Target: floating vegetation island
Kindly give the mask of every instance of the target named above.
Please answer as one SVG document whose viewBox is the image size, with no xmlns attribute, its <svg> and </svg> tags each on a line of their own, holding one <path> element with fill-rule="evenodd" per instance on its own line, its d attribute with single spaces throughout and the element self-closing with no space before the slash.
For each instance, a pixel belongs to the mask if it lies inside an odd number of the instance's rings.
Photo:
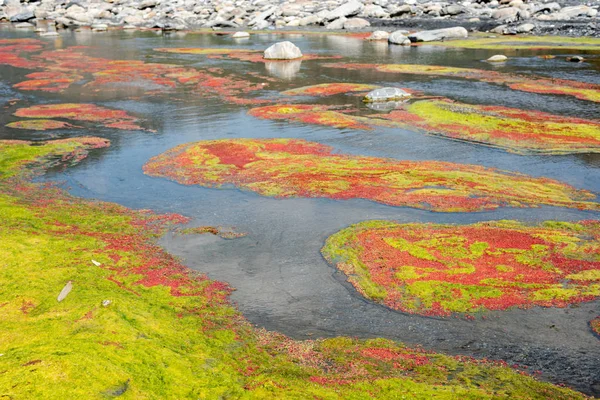
<svg viewBox="0 0 600 400">
<path fill-rule="evenodd" d="M 334 199 L 366 199 L 394 206 L 406 206 L 444 212 L 468 212 L 494 209 L 502 206 L 521 207 L 533 207 L 549 205 L 600 211 L 600 204 L 592 201 L 596 197 L 591 193 L 547 178 L 534 178 L 526 175 L 479 166 L 435 161 L 401 161 L 390 159 L 333 154 L 331 147 L 314 142 L 292 139 L 234 139 L 195 142 L 181 145 L 153 158 L 144 165 L 144 172 L 152 176 L 169 178 L 182 184 L 215 187 L 230 184 L 271 197 L 324 197 Z"/>
<path fill-rule="evenodd" d="M 548 307 L 565 307 L 571 304 L 594 300 L 600 296 L 600 221 L 586 221 L 575 223 L 549 221 L 534 226 L 514 221 L 485 222 L 469 225 L 403 224 L 387 221 L 367 221 L 347 228 L 329 237 L 322 251 L 324 257 L 346 274 L 350 283 L 364 296 L 394 309 L 410 313 L 445 316 L 454 313 L 471 313 L 487 310 L 503 310 L 513 307 L 543 306 Z"/>
</svg>

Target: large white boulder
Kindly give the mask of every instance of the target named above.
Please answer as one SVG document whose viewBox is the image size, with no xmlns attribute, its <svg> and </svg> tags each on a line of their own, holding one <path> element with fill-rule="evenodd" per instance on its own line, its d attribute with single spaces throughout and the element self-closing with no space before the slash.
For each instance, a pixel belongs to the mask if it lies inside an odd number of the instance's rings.
<svg viewBox="0 0 600 400">
<path fill-rule="evenodd" d="M 301 58 L 303 56 L 299 48 L 291 42 L 287 41 L 276 43 L 268 48 L 264 52 L 264 58 L 272 60 L 289 60 Z"/>
</svg>

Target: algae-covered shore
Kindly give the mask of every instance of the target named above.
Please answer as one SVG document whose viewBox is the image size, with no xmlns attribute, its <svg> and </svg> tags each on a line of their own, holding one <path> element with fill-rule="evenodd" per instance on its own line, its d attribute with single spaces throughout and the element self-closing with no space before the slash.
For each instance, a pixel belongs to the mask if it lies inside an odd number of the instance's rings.
<svg viewBox="0 0 600 400">
<path fill-rule="evenodd" d="M 442 355 L 380 339 L 358 341 L 350 338 L 298 341 L 251 327 L 227 301 L 229 286 L 193 273 L 154 244 L 157 236 L 174 224 L 187 222 L 185 216 L 156 214 L 146 211 L 133 211 L 114 204 L 77 199 L 56 188 L 29 182 L 30 178 L 52 164 L 82 162 L 88 152 L 109 146 L 107 139 L 85 138 L 33 143 L 22 141 L 0 141 L 0 204 L 3 265 L 0 274 L 2 293 L 0 380 L 1 395 L 11 398 L 229 398 L 396 398 L 515 398 L 584 398 L 573 391 L 544 383 L 499 363 Z M 56 296 L 69 281 L 72 289 L 60 303 Z"/>
</svg>

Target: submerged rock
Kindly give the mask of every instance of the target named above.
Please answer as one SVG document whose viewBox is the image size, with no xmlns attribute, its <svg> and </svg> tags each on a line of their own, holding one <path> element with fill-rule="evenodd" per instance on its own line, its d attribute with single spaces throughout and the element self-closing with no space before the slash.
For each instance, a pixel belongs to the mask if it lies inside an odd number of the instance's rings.
<svg viewBox="0 0 600 400">
<path fill-rule="evenodd" d="M 439 41 L 447 39 L 458 39 L 467 38 L 468 34 L 467 30 L 463 27 L 451 27 L 453 28 L 448 28 L 424 31 L 409 35 L 408 38 L 413 42 L 422 42 Z"/>
<path fill-rule="evenodd" d="M 271 46 L 264 51 L 264 58 L 271 60 L 288 60 L 297 59 L 302 57 L 302 53 L 300 49 L 295 45 L 292 42 L 286 41 L 282 42 L 279 42 Z"/>
<path fill-rule="evenodd" d="M 399 88 L 391 87 L 385 87 L 383 88 L 376 89 L 370 92 L 364 97 L 363 101 L 367 103 L 382 102 L 387 102 L 406 98 L 411 96 L 411 94 Z"/>
</svg>

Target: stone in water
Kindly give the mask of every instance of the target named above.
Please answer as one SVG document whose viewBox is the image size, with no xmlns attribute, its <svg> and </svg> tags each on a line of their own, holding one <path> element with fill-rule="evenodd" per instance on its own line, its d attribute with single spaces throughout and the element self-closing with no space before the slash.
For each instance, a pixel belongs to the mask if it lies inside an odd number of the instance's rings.
<svg viewBox="0 0 600 400">
<path fill-rule="evenodd" d="M 367 103 L 380 102 L 385 102 L 397 100 L 406 98 L 411 96 L 411 94 L 401 89 L 392 87 L 386 87 L 382 88 L 376 89 L 367 94 L 363 100 L 363 101 Z"/>
<path fill-rule="evenodd" d="M 302 57 L 302 53 L 298 47 L 292 43 L 288 41 L 279 42 L 271 46 L 265 50 L 264 55 L 264 59 L 281 60 L 288 60 L 300 58 Z"/>
</svg>

